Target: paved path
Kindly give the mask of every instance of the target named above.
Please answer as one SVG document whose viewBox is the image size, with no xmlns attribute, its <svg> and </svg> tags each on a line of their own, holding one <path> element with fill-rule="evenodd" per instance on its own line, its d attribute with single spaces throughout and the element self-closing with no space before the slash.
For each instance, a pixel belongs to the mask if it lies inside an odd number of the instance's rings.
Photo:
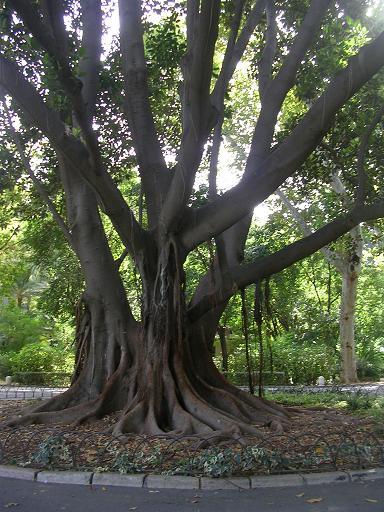
<svg viewBox="0 0 384 512">
<path fill-rule="evenodd" d="M 316 393 L 327 392 L 354 393 L 358 392 L 370 394 L 375 395 L 384 395 L 384 383 L 371 383 L 369 384 L 338 385 L 312 386 L 266 386 L 265 389 L 274 392 L 311 392 Z"/>
<path fill-rule="evenodd" d="M 67 388 L 40 387 L 18 386 L 10 386 L 0 385 L 0 399 L 14 400 L 29 399 L 35 399 L 50 398 L 65 391 Z"/>
<path fill-rule="evenodd" d="M 360 391 L 367 394 L 384 396 L 384 383 L 373 383 L 371 384 L 362 384 L 339 386 L 266 386 L 264 390 L 272 392 L 311 392 L 315 393 L 328 392 L 336 392 L 351 393 Z M 0 399 L 6 399 L 10 400 L 15 399 L 34 399 L 49 398 L 58 394 L 66 390 L 68 388 L 40 387 L 18 386 L 10 386 L 0 385 Z M 249 389 L 245 387 L 241 388 L 245 390 Z"/>
<path fill-rule="evenodd" d="M 378 383 L 361 384 L 345 385 L 336 385 L 314 386 L 295 386 L 291 385 L 267 386 L 264 387 L 265 390 L 274 393 L 280 392 L 293 393 L 305 392 L 314 393 L 332 392 L 345 393 L 355 393 L 359 392 L 374 395 L 384 395 L 384 383 Z M 242 387 L 240 388 L 247 391 L 249 387 Z"/>
<path fill-rule="evenodd" d="M 275 488 L 271 489 L 206 491 L 182 490 L 160 490 L 113 487 L 98 487 L 58 484 L 48 484 L 4 478 L 0 478 L 0 510 L 13 510 L 20 512 L 127 512 L 131 511 L 142 512 L 210 512 L 218 510 L 222 512 L 372 512 L 384 512 L 384 480 L 360 483 L 318 485 L 310 487 Z M 309 500 L 315 500 L 312 504 Z"/>
</svg>

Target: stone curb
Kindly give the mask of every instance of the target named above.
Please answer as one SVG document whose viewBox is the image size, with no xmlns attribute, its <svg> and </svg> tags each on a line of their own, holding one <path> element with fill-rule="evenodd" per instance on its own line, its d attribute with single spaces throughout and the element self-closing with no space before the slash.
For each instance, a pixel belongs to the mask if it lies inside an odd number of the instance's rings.
<svg viewBox="0 0 384 512">
<path fill-rule="evenodd" d="M 115 486 L 160 489 L 229 490 L 227 489 L 237 490 L 302 486 L 308 486 L 335 483 L 347 483 L 371 481 L 384 479 L 384 468 L 378 468 L 362 470 L 326 472 L 320 473 L 275 475 L 242 477 L 220 478 L 168 475 L 121 474 L 117 473 L 103 473 L 80 471 L 48 471 L 29 468 L 21 468 L 14 466 L 0 465 L 0 477 L 34 481 L 42 483 L 55 483 L 102 486 Z"/>
</svg>

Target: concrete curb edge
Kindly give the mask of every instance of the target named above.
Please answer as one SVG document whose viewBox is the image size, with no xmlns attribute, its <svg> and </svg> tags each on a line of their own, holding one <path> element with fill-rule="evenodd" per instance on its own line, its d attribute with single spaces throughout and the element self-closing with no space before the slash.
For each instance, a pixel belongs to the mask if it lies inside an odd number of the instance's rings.
<svg viewBox="0 0 384 512">
<path fill-rule="evenodd" d="M 261 488 L 296 487 L 301 485 L 308 486 L 332 483 L 348 483 L 370 481 L 384 479 L 384 468 L 377 468 L 362 470 L 299 474 L 265 475 L 267 476 L 257 475 L 246 477 L 214 478 L 189 476 L 169 475 L 102 473 L 87 471 L 52 471 L 29 468 L 21 468 L 14 466 L 0 465 L 0 477 L 34 481 L 42 483 L 55 483 L 102 486 L 116 486 L 155 489 L 182 489 L 211 490 L 236 489 L 240 490 Z"/>
</svg>

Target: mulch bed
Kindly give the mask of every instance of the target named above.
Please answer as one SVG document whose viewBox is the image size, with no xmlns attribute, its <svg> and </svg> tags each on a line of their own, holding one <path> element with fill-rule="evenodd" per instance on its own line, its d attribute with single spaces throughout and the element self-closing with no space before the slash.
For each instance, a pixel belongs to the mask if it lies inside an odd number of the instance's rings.
<svg viewBox="0 0 384 512">
<path fill-rule="evenodd" d="M 244 474 L 258 474 L 300 471 L 320 471 L 372 467 L 384 465 L 384 428 L 372 419 L 361 418 L 333 409 L 311 410 L 310 414 L 294 414 L 290 427 L 283 433 L 277 435 L 264 426 L 265 437 L 259 438 L 246 437 L 235 439 L 213 437 L 204 440 L 190 437 L 171 440 L 160 436 L 128 435 L 118 439 L 112 437 L 108 431 L 118 417 L 118 413 L 76 427 L 65 425 L 34 425 L 15 429 L 7 428 L 0 430 L 0 464 L 15 464 L 35 467 L 65 469 L 89 469 L 101 471 L 108 471 L 180 474 L 203 474 L 211 476 L 224 476 Z M 0 400 L 0 423 L 11 416 L 15 415 L 23 408 L 36 401 Z"/>
</svg>

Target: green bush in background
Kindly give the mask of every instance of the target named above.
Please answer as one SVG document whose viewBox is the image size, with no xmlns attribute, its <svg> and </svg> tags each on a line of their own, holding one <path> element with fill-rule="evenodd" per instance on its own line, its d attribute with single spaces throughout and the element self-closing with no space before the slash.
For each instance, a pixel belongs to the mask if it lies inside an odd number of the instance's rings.
<svg viewBox="0 0 384 512">
<path fill-rule="evenodd" d="M 9 364 L 12 373 L 33 372 L 57 372 L 70 373 L 73 371 L 74 357 L 73 353 L 69 351 L 63 351 L 63 347 L 53 347 L 47 342 L 41 342 L 24 346 L 19 352 L 12 354 L 9 358 Z"/>
<path fill-rule="evenodd" d="M 46 339 L 48 338 L 52 329 L 51 322 L 43 316 L 23 309 L 13 304 L 7 304 L 0 307 L 0 352 L 3 353 L 10 351 L 12 352 L 20 350 L 24 345 Z"/>
</svg>

